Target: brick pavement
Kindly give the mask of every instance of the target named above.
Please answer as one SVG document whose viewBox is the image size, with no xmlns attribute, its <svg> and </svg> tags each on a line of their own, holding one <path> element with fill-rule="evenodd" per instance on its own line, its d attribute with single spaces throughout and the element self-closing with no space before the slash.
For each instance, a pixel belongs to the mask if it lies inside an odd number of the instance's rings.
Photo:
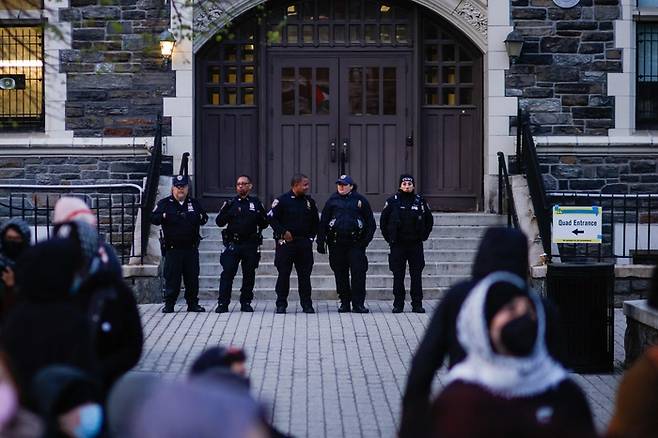
<svg viewBox="0 0 658 438">
<path fill-rule="evenodd" d="M 240 313 L 238 303 L 231 303 L 231 313 L 219 315 L 214 313 L 214 302 L 203 303 L 210 312 L 198 314 L 184 312 L 184 306 L 177 306 L 178 313 L 171 315 L 160 314 L 161 305 L 140 305 L 146 337 L 143 356 L 135 371 L 157 373 L 169 378 L 176 378 L 184 374 L 194 358 L 206 348 L 216 344 L 241 346 L 248 352 L 248 365 L 254 395 L 269 405 L 274 424 L 281 430 L 300 437 L 359 437 L 393 437 L 399 421 L 400 403 L 410 359 L 422 335 L 437 301 L 426 301 L 427 315 L 408 313 L 392 315 L 390 301 L 369 301 L 370 314 L 338 314 L 334 301 L 321 301 L 314 303 L 318 313 L 311 315 L 303 314 L 297 303 L 291 300 L 287 315 L 274 315 L 274 301 L 255 302 L 255 313 Z M 621 376 L 625 322 L 622 312 L 615 311 L 615 373 L 606 375 L 572 375 L 586 392 L 598 427 L 603 430 L 611 415 L 614 403 L 614 395 Z M 439 391 L 443 369 L 434 383 L 434 389 Z"/>
</svg>

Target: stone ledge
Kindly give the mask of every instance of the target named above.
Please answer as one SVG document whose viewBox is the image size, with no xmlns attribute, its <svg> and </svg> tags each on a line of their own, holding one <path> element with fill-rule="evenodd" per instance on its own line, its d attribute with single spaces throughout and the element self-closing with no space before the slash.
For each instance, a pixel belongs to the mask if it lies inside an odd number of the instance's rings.
<svg viewBox="0 0 658 438">
<path fill-rule="evenodd" d="M 626 278 L 636 278 L 649 279 L 653 276 L 654 265 L 615 265 L 615 279 Z M 547 265 L 531 266 L 531 278 L 546 278 Z"/>
<path fill-rule="evenodd" d="M 658 329 L 658 310 L 649 307 L 646 300 L 634 300 L 630 301 L 624 301 L 623 306 L 623 311 L 626 316 L 654 329 Z"/>
<path fill-rule="evenodd" d="M 142 277 L 158 277 L 158 265 L 123 265 L 123 277 L 127 279 L 129 278 Z"/>
</svg>

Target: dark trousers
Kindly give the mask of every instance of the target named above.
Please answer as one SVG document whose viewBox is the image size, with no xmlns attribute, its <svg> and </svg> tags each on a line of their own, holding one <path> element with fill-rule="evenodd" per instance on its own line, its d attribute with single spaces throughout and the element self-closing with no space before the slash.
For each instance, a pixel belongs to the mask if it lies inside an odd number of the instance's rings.
<svg viewBox="0 0 658 438">
<path fill-rule="evenodd" d="M 365 251 L 365 248 L 352 245 L 339 245 L 329 245 L 329 260 L 330 266 L 334 273 L 337 291 L 339 298 L 342 303 L 348 303 L 351 301 L 354 306 L 359 306 L 364 305 L 366 293 L 366 274 L 368 267 L 368 262 Z"/>
<path fill-rule="evenodd" d="M 238 270 L 238 266 L 241 262 L 242 268 L 242 282 L 240 300 L 240 304 L 250 304 L 254 296 L 253 292 L 255 281 L 255 272 L 259 262 L 258 243 L 244 243 L 242 244 L 230 243 L 221 254 L 220 261 L 223 269 L 220 278 L 218 303 L 229 305 L 231 296 L 233 280 Z"/>
<path fill-rule="evenodd" d="M 389 267 L 393 274 L 394 278 L 393 286 L 394 302 L 394 306 L 403 306 L 406 294 L 404 280 L 407 261 L 408 263 L 411 282 L 410 293 L 412 305 L 420 305 L 423 297 L 422 290 L 422 272 L 425 265 L 423 247 L 423 242 L 415 243 L 398 243 L 390 245 L 389 263 Z"/>
<path fill-rule="evenodd" d="M 185 299 L 188 305 L 193 305 L 198 304 L 199 274 L 200 273 L 199 262 L 199 253 L 197 248 L 191 248 L 187 249 L 168 249 L 165 256 L 164 270 L 165 286 L 165 303 L 170 304 L 174 304 L 179 296 L 181 285 L 181 277 L 185 285 Z"/>
<path fill-rule="evenodd" d="M 312 304 L 311 293 L 311 283 L 310 278 L 313 265 L 313 254 L 312 241 L 306 238 L 302 238 L 281 244 L 277 242 L 275 253 L 275 265 L 278 271 L 278 276 L 275 288 L 277 296 L 276 306 L 287 306 L 287 299 L 289 294 L 290 284 L 290 275 L 294 264 L 297 273 L 298 281 L 298 288 L 301 305 L 306 306 Z"/>
</svg>

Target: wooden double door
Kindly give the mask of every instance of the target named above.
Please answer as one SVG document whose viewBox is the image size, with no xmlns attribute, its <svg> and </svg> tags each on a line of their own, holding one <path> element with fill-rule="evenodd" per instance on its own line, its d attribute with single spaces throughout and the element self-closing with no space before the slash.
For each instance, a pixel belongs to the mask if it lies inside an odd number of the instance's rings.
<svg viewBox="0 0 658 438">
<path fill-rule="evenodd" d="M 400 54 L 371 57 L 351 53 L 343 55 L 335 54 L 317 55 L 277 55 L 272 58 L 268 85 L 270 110 L 267 152 L 268 192 L 273 196 L 289 190 L 291 175 L 302 172 L 311 178 L 311 194 L 321 206 L 336 189 L 335 180 L 342 174 L 349 174 L 358 186 L 358 191 L 367 196 L 375 210 L 381 209 L 387 196 L 396 190 L 399 174 L 410 169 L 412 164 L 411 147 L 413 141 L 409 119 L 410 97 L 409 76 L 409 56 Z"/>
</svg>

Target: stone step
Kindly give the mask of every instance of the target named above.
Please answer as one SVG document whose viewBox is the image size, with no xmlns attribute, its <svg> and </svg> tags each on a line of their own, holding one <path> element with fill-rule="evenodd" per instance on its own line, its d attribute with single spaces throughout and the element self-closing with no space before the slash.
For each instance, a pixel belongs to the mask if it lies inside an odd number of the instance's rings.
<svg viewBox="0 0 658 438">
<path fill-rule="evenodd" d="M 452 275 L 468 275 L 471 271 L 471 263 L 465 262 L 427 262 L 423 271 L 423 276 Z M 369 262 L 367 275 L 392 275 L 387 262 Z M 201 263 L 200 267 L 202 276 L 219 276 L 223 270 L 218 263 Z M 313 267 L 312 275 L 334 275 L 330 267 L 328 262 L 320 262 L 316 260 Z M 257 271 L 257 275 L 277 275 L 277 270 L 272 263 L 261 263 Z M 239 269 L 236 278 L 241 276 L 241 270 Z"/>
<path fill-rule="evenodd" d="M 426 288 L 448 287 L 459 281 L 469 278 L 468 275 L 423 275 L 423 287 Z M 366 282 L 368 288 L 387 288 L 392 291 L 393 279 L 391 275 L 368 275 Z M 324 289 L 330 289 L 335 288 L 335 279 L 333 275 L 312 275 L 311 282 L 313 288 Z M 263 275 L 257 274 L 255 281 L 255 289 L 274 289 L 277 275 Z M 219 285 L 219 275 L 207 276 L 202 274 L 199 278 L 199 285 L 200 289 L 206 289 L 217 290 Z M 242 278 L 235 278 L 233 285 L 233 289 L 240 289 Z M 297 286 L 297 278 L 293 271 L 290 282 L 292 288 Z M 408 275 L 405 281 L 408 287 L 409 280 Z"/>
<path fill-rule="evenodd" d="M 472 262 L 476 253 L 475 249 L 436 250 L 428 249 L 424 251 L 426 263 L 434 262 L 438 263 L 443 262 Z M 200 259 L 202 263 L 215 264 L 219 265 L 221 252 L 225 248 L 220 244 L 215 250 L 200 250 Z M 388 262 L 389 249 L 368 249 L 366 254 L 370 263 L 383 262 Z M 274 262 L 275 250 L 261 250 L 261 264 Z M 314 252 L 314 259 L 316 263 L 323 262 L 328 262 L 328 256 Z"/>
<path fill-rule="evenodd" d="M 488 213 L 438 213 L 434 212 L 433 217 L 435 226 L 450 225 L 464 225 L 487 226 L 506 225 L 506 216 Z M 209 213 L 209 220 L 208 224 L 215 226 L 215 219 L 218 213 Z M 381 214 L 380 212 L 375 212 L 374 215 L 378 225 Z"/>
<path fill-rule="evenodd" d="M 444 237 L 432 236 L 424 243 L 424 249 L 445 250 L 457 249 L 468 250 L 476 250 L 479 244 L 482 231 L 478 229 L 470 229 L 463 235 L 467 237 L 451 236 Z M 216 238 L 204 238 L 201 242 L 199 248 L 202 251 L 221 251 L 224 247 L 220 239 Z M 385 250 L 389 248 L 389 244 L 382 238 L 375 237 L 368 247 L 368 250 Z M 270 238 L 263 240 L 262 250 L 274 250 L 275 246 L 275 241 Z"/>
<path fill-rule="evenodd" d="M 465 237 L 470 235 L 473 233 L 478 236 L 483 234 L 488 227 L 475 225 L 444 225 L 440 226 L 434 226 L 429 238 L 454 237 Z M 205 239 L 217 240 L 221 240 L 221 233 L 222 229 L 213 224 L 202 227 L 201 234 Z M 263 236 L 265 239 L 269 239 L 273 238 L 273 231 L 271 227 L 269 227 L 263 231 Z M 377 227 L 374 236 L 377 238 L 382 238 L 381 230 Z"/>
<path fill-rule="evenodd" d="M 366 300 L 393 300 L 392 288 L 381 288 L 367 287 Z M 314 288 L 312 291 L 312 300 L 338 300 L 338 296 L 335 288 Z M 254 290 L 254 300 L 252 304 L 257 306 L 259 301 L 276 299 L 276 294 L 274 288 L 259 288 Z M 423 287 L 423 299 L 442 299 L 448 288 L 443 287 L 435 288 L 429 288 Z M 199 290 L 199 298 L 202 300 L 218 300 L 218 290 L 215 288 L 210 289 L 206 288 Z M 291 303 L 299 300 L 297 288 L 291 287 L 288 299 Z M 232 293 L 232 300 L 237 303 L 240 295 L 239 288 L 234 285 Z M 407 293 L 406 302 L 410 300 L 407 286 Z M 207 307 L 208 312 L 215 309 L 211 309 Z M 181 291 L 180 300 L 183 294 Z"/>
</svg>

